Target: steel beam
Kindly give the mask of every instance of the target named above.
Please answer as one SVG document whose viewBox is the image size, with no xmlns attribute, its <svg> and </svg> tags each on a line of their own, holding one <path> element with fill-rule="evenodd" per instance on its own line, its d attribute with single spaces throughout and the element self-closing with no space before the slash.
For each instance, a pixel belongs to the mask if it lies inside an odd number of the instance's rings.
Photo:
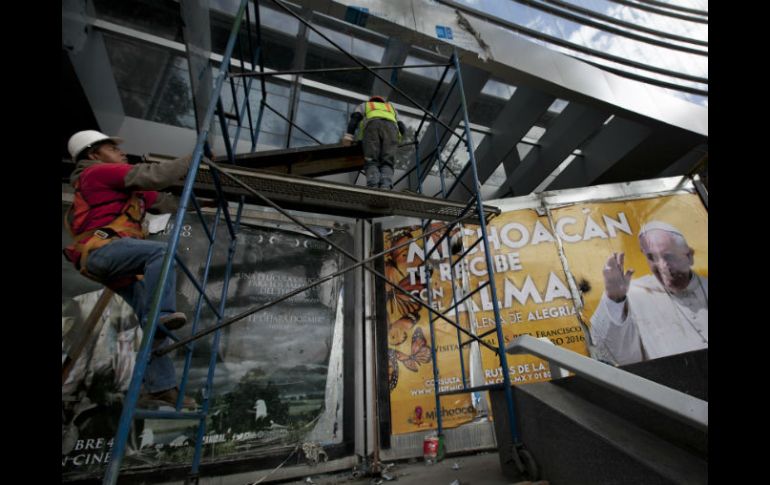
<svg viewBox="0 0 770 485">
<path fill-rule="evenodd" d="M 653 131 L 643 141 L 616 163 L 609 168 L 594 181 L 595 184 L 602 184 L 623 182 L 653 178 L 664 172 L 674 171 L 676 167 L 672 167 L 696 147 L 701 146 L 706 140 L 702 137 L 691 133 L 670 130 L 668 126 L 652 125 Z"/>
<path fill-rule="evenodd" d="M 411 46 L 403 42 L 397 38 L 390 38 L 387 43 L 386 48 L 380 63 L 382 65 L 402 65 L 405 63 L 409 50 Z M 378 78 L 374 78 L 370 94 L 382 96 L 388 100 L 392 92 L 392 88 Z M 394 68 L 389 73 L 383 73 L 383 75 L 388 75 L 391 83 L 397 84 L 397 78 L 399 74 L 399 70 Z"/>
<path fill-rule="evenodd" d="M 477 167 L 480 183 L 484 183 L 494 172 L 502 161 L 507 162 L 507 167 L 511 167 L 511 162 L 519 165 L 519 160 L 516 145 L 545 112 L 554 100 L 553 96 L 525 87 L 519 87 L 505 105 L 500 113 L 490 127 L 491 134 L 484 139 L 476 151 Z M 449 191 L 448 199 L 452 200 L 465 201 L 471 195 L 464 186 L 472 187 L 472 173 L 467 163 Z M 506 174 L 511 175 L 513 171 L 506 169 Z"/>
<path fill-rule="evenodd" d="M 530 193 L 577 148 L 602 125 L 609 115 L 606 111 L 600 110 L 575 103 L 570 103 L 552 123 L 539 141 L 539 146 L 532 149 L 513 173 L 513 195 L 525 195 Z"/>
<path fill-rule="evenodd" d="M 611 121 L 604 126 L 599 133 L 582 147 L 582 156 L 577 158 L 557 176 L 546 190 L 555 190 L 588 186 L 594 184 L 599 177 L 616 163 L 624 157 L 650 135 L 651 129 L 638 123 L 615 116 Z"/>
<path fill-rule="evenodd" d="M 504 167 L 506 179 L 504 183 L 500 186 L 498 190 L 490 199 L 503 198 L 508 194 L 513 192 L 513 183 L 514 181 L 513 174 L 516 168 L 520 165 L 521 161 L 519 153 L 518 146 L 516 146 L 508 152 L 503 158 L 502 163 Z"/>
<path fill-rule="evenodd" d="M 664 177 L 689 174 L 695 169 L 696 169 L 703 159 L 708 156 L 708 144 L 702 144 L 695 147 L 685 155 L 657 175 L 660 177 Z"/>
<path fill-rule="evenodd" d="M 491 73 L 471 66 L 462 65 L 463 84 L 465 88 L 465 97 L 469 107 L 481 95 L 481 91 L 489 79 Z M 420 134 L 420 141 L 418 147 L 418 154 L 423 157 L 432 151 L 441 143 L 440 149 L 452 138 L 444 127 L 433 121 L 424 126 Z M 457 128 L 461 119 L 460 107 L 461 99 L 457 89 L 452 89 L 441 113 L 438 117 L 441 121 L 453 129 Z M 418 190 L 417 171 L 413 171 L 408 178 L 409 190 Z M 435 162 L 435 157 L 430 157 L 420 167 L 420 173 L 426 173 Z M 436 105 L 435 109 L 441 106 L 443 100 Z M 450 84 L 455 82 L 456 72 Z"/>
</svg>

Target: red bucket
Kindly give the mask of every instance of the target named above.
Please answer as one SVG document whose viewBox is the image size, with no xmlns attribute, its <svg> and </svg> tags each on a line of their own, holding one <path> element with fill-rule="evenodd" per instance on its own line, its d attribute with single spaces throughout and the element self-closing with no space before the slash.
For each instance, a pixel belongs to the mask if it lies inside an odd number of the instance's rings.
<svg viewBox="0 0 770 485">
<path fill-rule="evenodd" d="M 435 460 L 438 456 L 439 446 L 439 437 L 425 437 L 423 445 L 423 453 L 424 459 L 431 459 Z"/>
</svg>

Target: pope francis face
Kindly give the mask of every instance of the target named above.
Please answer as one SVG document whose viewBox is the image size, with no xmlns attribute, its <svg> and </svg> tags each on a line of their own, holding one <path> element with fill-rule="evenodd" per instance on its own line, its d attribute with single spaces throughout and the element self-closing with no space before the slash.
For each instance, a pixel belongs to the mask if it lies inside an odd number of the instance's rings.
<svg viewBox="0 0 770 485">
<path fill-rule="evenodd" d="M 640 245 L 651 271 L 662 285 L 669 291 L 676 292 L 684 290 L 688 285 L 692 276 L 691 269 L 693 262 L 693 251 L 687 244 L 683 237 L 665 230 L 649 230 L 640 239 Z"/>
</svg>

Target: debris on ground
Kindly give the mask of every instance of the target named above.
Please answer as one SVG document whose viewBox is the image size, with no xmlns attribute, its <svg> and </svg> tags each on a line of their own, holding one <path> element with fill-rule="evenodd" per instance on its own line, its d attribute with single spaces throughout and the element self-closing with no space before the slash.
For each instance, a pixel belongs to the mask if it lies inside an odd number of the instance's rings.
<svg viewBox="0 0 770 485">
<path fill-rule="evenodd" d="M 315 466 L 321 461 L 325 462 L 328 461 L 328 456 L 324 449 L 319 443 L 311 442 L 306 442 L 301 444 L 301 447 L 307 461 L 310 466 Z"/>
</svg>

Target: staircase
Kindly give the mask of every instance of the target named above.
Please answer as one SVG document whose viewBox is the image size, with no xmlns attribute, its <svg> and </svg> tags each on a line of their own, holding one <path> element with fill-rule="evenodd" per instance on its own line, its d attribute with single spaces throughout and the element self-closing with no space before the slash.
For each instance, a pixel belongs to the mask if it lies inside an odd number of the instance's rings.
<svg viewBox="0 0 770 485">
<path fill-rule="evenodd" d="M 552 485 L 708 484 L 708 431 L 695 428 L 616 392 L 608 390 L 577 375 L 548 382 L 514 387 L 514 398 L 521 439 L 539 466 L 541 477 Z M 708 350 L 701 350 L 621 367 L 626 371 L 706 401 L 708 397 Z M 495 428 L 503 471 L 511 480 L 519 478 L 505 451 L 510 449 L 506 423 L 498 423 L 498 416 L 505 417 L 503 391 L 491 391 L 491 397 L 495 419 Z"/>
</svg>

